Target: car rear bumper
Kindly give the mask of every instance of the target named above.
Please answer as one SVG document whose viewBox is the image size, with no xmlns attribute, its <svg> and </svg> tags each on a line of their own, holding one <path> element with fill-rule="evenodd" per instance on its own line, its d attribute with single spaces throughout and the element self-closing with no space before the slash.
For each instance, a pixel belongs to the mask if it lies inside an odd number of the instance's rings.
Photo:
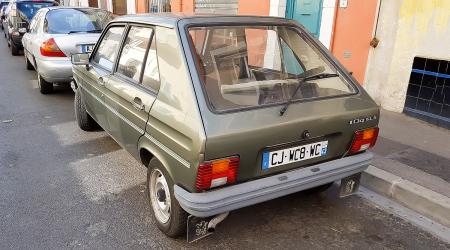
<svg viewBox="0 0 450 250">
<path fill-rule="evenodd" d="M 73 75 L 72 70 L 72 64 L 69 58 L 64 58 L 56 60 L 44 60 L 36 58 L 38 69 L 39 74 L 43 77 L 46 81 L 54 83 L 69 83 L 72 79 Z"/>
<path fill-rule="evenodd" d="M 367 168 L 371 161 L 373 154 L 369 152 L 364 153 L 335 160 L 275 175 L 260 179 L 222 188 L 208 192 L 200 193 L 191 193 L 176 184 L 174 187 L 174 193 L 176 198 L 183 209 L 194 216 L 201 217 L 206 217 L 230 211 L 255 204 L 311 188 L 336 181 L 363 171 Z"/>
<path fill-rule="evenodd" d="M 14 45 L 16 47 L 20 49 L 23 49 L 22 40 L 23 35 L 11 35 L 11 41 Z"/>
</svg>

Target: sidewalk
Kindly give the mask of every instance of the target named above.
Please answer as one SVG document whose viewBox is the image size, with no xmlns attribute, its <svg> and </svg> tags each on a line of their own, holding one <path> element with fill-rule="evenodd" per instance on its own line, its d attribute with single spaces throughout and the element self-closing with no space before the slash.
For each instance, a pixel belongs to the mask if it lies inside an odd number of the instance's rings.
<svg viewBox="0 0 450 250">
<path fill-rule="evenodd" d="M 382 110 L 380 121 L 380 134 L 376 145 L 372 150 L 375 156 L 372 166 L 363 174 L 362 185 L 372 190 L 397 201 L 405 206 L 422 214 L 445 226 L 450 227 L 450 131 L 407 116 L 402 114 Z"/>
</svg>

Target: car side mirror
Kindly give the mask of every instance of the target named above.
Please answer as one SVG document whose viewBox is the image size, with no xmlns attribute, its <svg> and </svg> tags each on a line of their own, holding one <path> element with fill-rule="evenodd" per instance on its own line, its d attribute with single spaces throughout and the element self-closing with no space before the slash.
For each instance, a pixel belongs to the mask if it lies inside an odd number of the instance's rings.
<svg viewBox="0 0 450 250">
<path fill-rule="evenodd" d="M 89 57 L 90 57 L 88 53 L 76 53 L 78 54 L 73 54 L 71 57 L 71 61 L 73 65 L 82 65 L 86 66 L 87 71 L 89 68 Z"/>
</svg>

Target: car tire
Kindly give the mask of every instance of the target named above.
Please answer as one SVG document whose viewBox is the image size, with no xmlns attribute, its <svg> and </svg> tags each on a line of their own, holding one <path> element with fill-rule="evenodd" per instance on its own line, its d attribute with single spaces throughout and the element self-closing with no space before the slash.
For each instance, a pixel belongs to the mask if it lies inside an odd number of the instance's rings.
<svg viewBox="0 0 450 250">
<path fill-rule="evenodd" d="M 14 56 L 18 56 L 20 51 L 17 46 L 16 47 L 12 41 L 11 42 L 11 54 Z"/>
<path fill-rule="evenodd" d="M 188 213 L 184 211 L 175 198 L 173 190 L 173 181 L 163 165 L 155 157 L 148 163 L 147 178 L 147 198 L 152 209 L 152 215 L 159 229 L 165 234 L 170 237 L 176 237 L 185 234 Z M 167 201 L 167 196 L 169 199 L 169 211 L 167 212 L 162 211 L 160 204 L 165 204 Z M 163 195 L 159 195 L 160 190 L 165 190 Z M 166 186 L 163 185 L 161 180 L 165 180 Z M 166 213 L 168 214 L 168 218 L 162 216 Z M 156 181 L 156 177 L 160 177 L 159 181 Z M 169 196 L 165 195 L 168 190 Z M 164 199 L 164 202 L 160 200 Z"/>
<path fill-rule="evenodd" d="M 322 185 L 309 189 L 305 190 L 304 193 L 310 195 L 316 194 L 324 192 L 330 188 L 333 184 L 333 182 L 329 183 Z"/>
<path fill-rule="evenodd" d="M 53 92 L 53 83 L 46 81 L 38 72 L 38 82 L 39 88 L 41 93 L 45 95 Z"/>
<path fill-rule="evenodd" d="M 93 131 L 99 128 L 99 126 L 93 118 L 88 114 L 83 100 L 81 96 L 80 91 L 78 88 L 75 92 L 74 104 L 75 114 L 75 115 L 79 128 L 85 131 Z"/>
<path fill-rule="evenodd" d="M 29 70 L 34 70 L 34 68 L 32 64 L 30 62 L 26 55 L 24 55 L 25 59 L 26 69 Z"/>
</svg>

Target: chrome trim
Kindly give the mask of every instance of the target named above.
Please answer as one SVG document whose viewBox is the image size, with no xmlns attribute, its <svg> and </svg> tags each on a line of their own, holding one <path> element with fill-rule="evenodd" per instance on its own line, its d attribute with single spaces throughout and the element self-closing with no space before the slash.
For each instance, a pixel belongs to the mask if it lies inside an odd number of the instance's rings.
<svg viewBox="0 0 450 250">
<path fill-rule="evenodd" d="M 113 108 L 107 104 L 102 100 L 95 95 L 90 91 L 87 89 L 85 88 L 83 89 L 98 101 L 104 105 L 104 106 L 121 119 L 126 123 L 132 127 L 141 134 L 141 135 L 145 133 L 145 131 L 136 125 L 121 114 Z"/>
<path fill-rule="evenodd" d="M 155 138 L 150 135 L 151 134 L 145 133 L 144 136 L 167 153 L 178 161 L 184 166 L 188 168 L 190 168 L 190 163 L 177 154 L 169 148 L 160 142 Z"/>
</svg>

